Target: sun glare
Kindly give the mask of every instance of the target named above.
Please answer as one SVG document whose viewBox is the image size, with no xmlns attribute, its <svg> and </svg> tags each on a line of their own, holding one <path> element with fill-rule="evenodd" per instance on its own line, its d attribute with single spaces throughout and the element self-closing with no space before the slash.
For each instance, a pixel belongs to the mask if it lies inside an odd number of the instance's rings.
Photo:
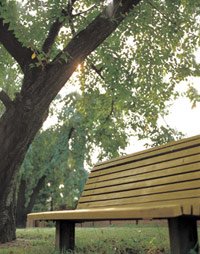
<svg viewBox="0 0 200 254">
<path fill-rule="evenodd" d="M 77 69 L 78 72 L 80 72 L 82 68 L 82 64 L 78 64 Z"/>
</svg>

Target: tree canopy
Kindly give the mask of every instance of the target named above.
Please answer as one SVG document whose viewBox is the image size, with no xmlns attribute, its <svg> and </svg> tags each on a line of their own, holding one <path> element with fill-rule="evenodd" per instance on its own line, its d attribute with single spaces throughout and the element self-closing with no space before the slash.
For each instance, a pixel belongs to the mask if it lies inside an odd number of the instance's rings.
<svg viewBox="0 0 200 254">
<path fill-rule="evenodd" d="M 112 130 L 118 122 L 118 129 L 124 130 L 128 125 L 136 134 L 140 133 L 140 138 L 144 137 L 144 130 L 146 130 L 146 136 L 155 131 L 159 114 L 164 115 L 166 111 L 165 102 L 175 96 L 174 89 L 175 85 L 191 76 L 199 76 L 199 67 L 195 60 L 194 52 L 199 47 L 199 4 L 192 1 L 158 1 L 142 1 L 109 38 L 89 56 L 85 63 L 80 66 L 79 90 L 84 98 L 80 105 L 87 115 L 87 121 L 92 121 L 96 117 L 95 127 L 103 129 L 103 125 L 109 124 Z M 66 10 L 66 1 L 7 1 L 2 1 L 4 22 L 9 22 L 9 27 L 14 30 L 16 36 L 31 52 L 31 66 L 33 70 L 35 66 L 41 67 L 54 59 L 59 55 L 66 62 L 70 56 L 63 51 L 66 45 L 83 29 L 92 21 L 105 6 L 106 2 L 86 1 L 79 1 L 69 2 Z M 12 67 L 10 80 L 14 80 L 16 85 L 6 84 L 6 78 L 2 83 L 5 90 L 10 89 L 9 94 L 14 94 L 20 87 L 18 80 L 22 80 L 23 76 L 8 54 L 4 51 Z M 187 93 L 190 97 L 196 93 L 190 87 Z M 2 77 L 8 76 L 7 72 L 3 68 Z M 124 123 L 124 115 L 128 120 Z M 98 145 L 102 142 L 97 141 Z M 98 97 L 99 103 L 96 103 Z"/>
</svg>

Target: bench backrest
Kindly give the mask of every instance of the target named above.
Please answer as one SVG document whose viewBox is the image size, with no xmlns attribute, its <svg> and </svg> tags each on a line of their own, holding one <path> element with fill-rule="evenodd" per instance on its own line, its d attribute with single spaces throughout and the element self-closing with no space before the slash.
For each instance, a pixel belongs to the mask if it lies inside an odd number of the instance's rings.
<svg viewBox="0 0 200 254">
<path fill-rule="evenodd" d="M 200 136 L 196 136 L 190 138 L 184 139 L 166 144 L 161 146 L 149 149 L 126 156 L 104 162 L 96 165 L 92 171 L 86 184 L 78 205 L 78 209 L 91 208 L 111 207 L 116 206 L 150 206 L 166 204 L 173 204 L 191 202 L 196 203 L 200 203 Z"/>
</svg>

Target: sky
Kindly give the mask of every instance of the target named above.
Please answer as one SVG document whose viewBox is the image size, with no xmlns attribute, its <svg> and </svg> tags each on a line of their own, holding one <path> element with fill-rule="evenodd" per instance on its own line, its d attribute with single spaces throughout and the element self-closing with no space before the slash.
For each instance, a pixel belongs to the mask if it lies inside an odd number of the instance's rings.
<svg viewBox="0 0 200 254">
<path fill-rule="evenodd" d="M 186 134 L 187 137 L 200 134 L 200 103 L 197 103 L 196 107 L 192 109 L 192 105 L 188 98 L 184 97 L 176 100 L 171 108 L 171 112 L 169 116 L 166 119 L 172 127 L 175 127 L 176 129 L 181 131 Z M 200 78 L 193 78 L 193 76 L 190 80 L 191 84 L 196 88 L 199 94 L 200 94 Z M 200 47 L 196 52 L 195 55 L 196 61 L 199 65 L 200 63 Z M 183 92 L 185 92 L 187 88 L 187 83 L 183 83 L 182 85 L 181 83 L 178 89 L 182 91 Z"/>
<path fill-rule="evenodd" d="M 179 98 L 173 105 L 170 115 L 166 117 L 167 122 L 173 127 L 180 131 L 181 131 L 186 134 L 186 136 L 190 137 L 191 136 L 200 134 L 200 103 L 198 103 L 196 107 L 193 110 L 191 107 L 191 102 L 186 98 Z"/>
<path fill-rule="evenodd" d="M 173 102 L 171 107 L 170 108 L 170 113 L 165 119 L 168 124 L 172 127 L 182 132 L 188 137 L 200 134 L 200 121 L 198 120 L 200 116 L 200 103 L 197 103 L 195 107 L 192 108 L 192 104 L 190 100 L 186 97 L 184 96 L 177 99 Z M 200 78 L 190 78 L 189 82 L 198 92 L 200 95 Z M 186 91 L 188 87 L 188 83 L 186 82 L 182 82 L 184 83 L 179 84 L 177 90 L 182 93 L 186 92 Z"/>
</svg>

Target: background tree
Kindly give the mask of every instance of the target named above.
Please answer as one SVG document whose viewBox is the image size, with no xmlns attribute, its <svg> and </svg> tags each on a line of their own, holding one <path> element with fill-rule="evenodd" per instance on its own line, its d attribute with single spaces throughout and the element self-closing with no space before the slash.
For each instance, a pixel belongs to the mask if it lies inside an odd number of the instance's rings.
<svg viewBox="0 0 200 254">
<path fill-rule="evenodd" d="M 83 133 L 80 131 L 81 125 L 73 122 L 73 119 L 69 119 L 65 124 L 54 127 L 40 133 L 35 139 L 29 149 L 21 168 L 19 177 L 20 179 L 20 183 L 18 188 L 16 222 L 17 227 L 25 227 L 27 214 L 34 210 L 48 210 L 59 209 L 59 207 L 75 208 L 78 199 L 83 189 L 87 176 L 87 172 L 84 168 L 85 148 L 84 150 L 85 145 Z"/>
<path fill-rule="evenodd" d="M 11 100 L 4 91 L 0 91 L 0 99 L 5 107 L 5 111 L 0 120 L 0 145 L 1 149 L 0 158 L 1 164 L 0 195 L 0 241 L 4 242 L 15 238 L 14 201 L 16 182 L 16 174 L 30 144 L 47 116 L 50 103 L 65 84 L 80 63 L 88 57 L 85 72 L 91 72 L 90 78 L 85 77 L 87 87 L 81 87 L 81 91 L 86 95 L 79 105 L 81 112 L 82 105 L 89 106 L 86 102 L 90 101 L 94 109 L 102 108 L 94 124 L 93 135 L 95 144 L 103 147 L 109 137 L 115 139 L 115 130 L 118 126 L 122 136 L 123 129 L 129 126 L 138 133 L 144 129 L 147 133 L 155 128 L 159 113 L 164 114 L 165 102 L 173 93 L 176 84 L 190 75 L 199 75 L 198 68 L 193 54 L 199 43 L 199 31 L 198 26 L 199 4 L 192 1 L 160 1 L 114 0 L 105 9 L 106 1 L 98 2 L 90 0 L 84 1 L 40 1 L 28 1 L 22 4 L 17 1 L 10 1 L 0 0 L 0 42 L 20 66 L 22 77 L 22 82 L 17 94 Z M 119 25 L 124 18 L 125 20 L 117 30 L 97 51 L 93 52 Z M 106 139 L 102 139 L 101 132 L 107 129 L 104 125 L 111 130 Z M 84 119 L 88 120 L 94 111 L 84 110 Z M 98 97 L 102 99 L 96 104 L 94 99 Z M 110 148 L 105 151 L 110 156 Z M 127 15 L 134 6 L 134 11 Z M 125 114 L 126 118 L 125 124 L 123 121 Z M 89 64 L 93 71 L 88 68 Z M 128 82 L 126 76 L 130 77 Z M 169 81 L 165 81 L 167 76 Z"/>
<path fill-rule="evenodd" d="M 36 137 L 33 143 L 29 148 L 29 150 L 23 163 L 20 171 L 19 180 L 18 193 L 17 197 L 16 218 L 16 223 L 17 227 L 25 227 L 26 223 L 26 217 L 28 212 L 29 214 L 32 210 L 36 199 L 41 189 L 44 188 L 49 169 L 52 156 L 52 152 L 56 137 L 54 132 L 50 130 L 47 130 Z"/>
</svg>

